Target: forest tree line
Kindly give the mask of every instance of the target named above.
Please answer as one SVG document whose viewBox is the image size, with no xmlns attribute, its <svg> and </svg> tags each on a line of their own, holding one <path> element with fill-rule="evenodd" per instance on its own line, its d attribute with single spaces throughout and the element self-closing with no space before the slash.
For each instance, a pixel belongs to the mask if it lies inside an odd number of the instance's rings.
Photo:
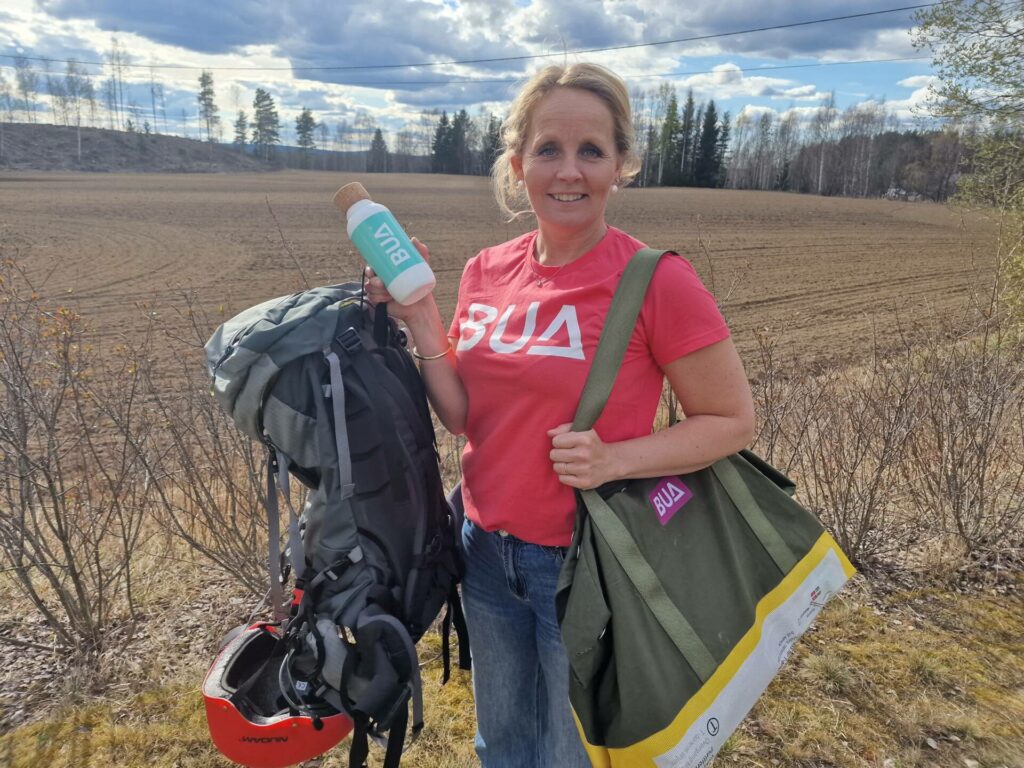
<svg viewBox="0 0 1024 768">
<path fill-rule="evenodd" d="M 698 103 L 691 89 L 682 97 L 670 83 L 651 89 L 634 88 L 630 94 L 640 171 L 633 184 L 643 187 L 660 186 L 722 187 L 864 197 L 891 196 L 944 200 L 952 193 L 965 158 L 964 130 L 954 127 L 932 130 L 908 130 L 883 103 L 869 103 L 838 110 L 831 95 L 813 111 L 745 112 L 733 119 L 728 112 L 720 113 L 713 99 Z M 377 172 L 422 172 L 487 175 L 500 149 L 501 117 L 488 112 L 426 110 L 395 132 L 384 130 L 365 109 L 337 121 L 320 120 L 304 105 L 292 126 L 283 124 L 272 93 L 258 87 L 250 109 L 239 108 L 230 125 L 234 147 L 280 165 L 313 169 Z M 148 133 L 169 132 L 164 90 L 151 74 L 147 104 L 140 105 L 123 78 L 127 57 L 114 36 L 107 57 L 109 75 L 98 83 L 74 60 L 67 62 L 64 73 L 36 73 L 27 58 L 15 58 L 15 79 L 9 82 L 0 71 L 0 120 L 34 122 L 48 119 L 56 125 L 88 125 Z M 192 124 L 193 138 L 213 142 L 227 141 L 211 71 L 199 76 L 194 121 L 183 113 L 181 124 Z"/>
</svg>

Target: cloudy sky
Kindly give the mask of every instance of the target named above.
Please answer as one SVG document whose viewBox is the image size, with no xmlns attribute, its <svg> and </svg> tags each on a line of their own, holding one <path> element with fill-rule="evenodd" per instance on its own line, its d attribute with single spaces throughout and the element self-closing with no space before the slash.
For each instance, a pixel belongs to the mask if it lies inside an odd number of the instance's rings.
<svg viewBox="0 0 1024 768">
<path fill-rule="evenodd" d="M 735 32 L 898 8 L 913 0 L 439 0 L 190 0 L 4 0 L 0 7 L 0 73 L 13 82 L 13 55 L 55 60 L 31 62 L 38 71 L 62 72 L 67 59 L 97 63 L 86 68 L 100 78 L 113 35 L 132 66 L 124 74 L 141 120 L 151 118 L 150 82 L 162 85 L 168 129 L 181 133 L 183 118 L 195 133 L 197 81 L 201 68 L 212 70 L 226 135 L 239 108 L 249 112 L 256 87 L 269 89 L 289 130 L 303 105 L 330 126 L 363 115 L 393 133 L 428 109 L 502 112 L 519 81 L 543 64 L 587 59 L 614 68 L 632 88 L 655 89 L 662 83 L 674 84 L 681 96 L 691 87 L 698 102 L 711 98 L 730 113 L 813 109 L 832 90 L 839 108 L 881 99 L 902 118 L 911 119 L 913 106 L 923 99 L 932 71 L 930 59 L 849 63 L 925 56 L 912 46 L 912 10 L 742 34 Z"/>
</svg>

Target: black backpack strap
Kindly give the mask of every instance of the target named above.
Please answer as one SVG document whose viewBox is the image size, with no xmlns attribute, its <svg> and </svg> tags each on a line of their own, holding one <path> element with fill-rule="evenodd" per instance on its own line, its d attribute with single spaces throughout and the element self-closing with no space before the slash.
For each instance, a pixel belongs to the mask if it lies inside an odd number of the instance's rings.
<svg viewBox="0 0 1024 768">
<path fill-rule="evenodd" d="M 373 334 L 374 339 L 378 346 L 383 347 L 387 346 L 390 334 L 387 309 L 386 303 L 377 303 L 374 313 Z"/>
<path fill-rule="evenodd" d="M 398 768 L 405 744 L 405 736 L 408 723 L 408 710 L 407 706 L 402 706 L 391 723 L 385 756 L 382 768 Z M 413 742 L 422 727 L 422 720 L 417 727 L 414 723 Z"/>
<path fill-rule="evenodd" d="M 373 401 L 373 393 L 381 391 L 385 386 L 366 349 L 362 345 L 356 332 L 351 328 L 332 342 L 331 349 L 349 364 L 362 384 L 367 394 L 367 402 L 374 416 L 387 459 L 390 485 L 395 501 L 403 501 L 409 498 L 409 492 L 404 473 L 406 461 L 402 447 L 399 443 L 388 417 Z"/>
<path fill-rule="evenodd" d="M 366 762 L 369 754 L 368 733 L 368 722 L 366 718 L 357 716 L 354 720 L 354 725 L 352 733 L 349 754 L 349 768 L 366 768 Z"/>
<path fill-rule="evenodd" d="M 459 654 L 458 665 L 460 669 L 467 670 L 471 669 L 470 645 L 467 626 L 457 585 L 453 582 L 448 596 L 445 613 L 440 630 L 441 634 L 443 672 L 442 683 L 447 683 L 450 678 L 450 634 L 453 624 L 456 632 Z"/>
</svg>

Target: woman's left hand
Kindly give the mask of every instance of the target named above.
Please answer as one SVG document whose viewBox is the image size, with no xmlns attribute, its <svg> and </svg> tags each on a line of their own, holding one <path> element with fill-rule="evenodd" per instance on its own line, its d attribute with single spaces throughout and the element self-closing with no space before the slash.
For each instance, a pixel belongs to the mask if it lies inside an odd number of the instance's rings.
<svg viewBox="0 0 1024 768">
<path fill-rule="evenodd" d="M 555 472 L 562 483 L 575 488 L 591 489 L 616 478 L 612 453 L 609 444 L 603 442 L 593 429 L 581 432 L 573 432 L 571 423 L 566 423 L 546 432 L 552 440 L 552 449 L 549 454 Z"/>
</svg>

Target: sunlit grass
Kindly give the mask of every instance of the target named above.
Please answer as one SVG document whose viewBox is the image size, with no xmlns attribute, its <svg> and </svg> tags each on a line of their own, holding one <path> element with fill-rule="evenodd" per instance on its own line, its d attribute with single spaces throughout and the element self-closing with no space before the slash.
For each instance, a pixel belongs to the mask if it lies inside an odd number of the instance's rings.
<svg viewBox="0 0 1024 768">
<path fill-rule="evenodd" d="M 960 768 L 975 760 L 981 766 L 1016 768 L 1024 764 L 1024 615 L 1018 598 L 983 593 L 964 595 L 938 590 L 899 591 L 882 597 L 861 581 L 830 604 L 738 732 L 728 741 L 716 764 L 726 766 L 755 766 L 865 768 L 870 766 Z M 229 766 L 209 742 L 197 679 L 190 678 L 152 687 L 124 698 L 60 710 L 47 719 L 17 728 L 0 738 L 0 765 L 16 768 L 73 768 L 118 766 L 124 768 L 180 768 Z M 412 768 L 469 766 L 476 764 L 472 746 L 474 727 L 470 674 L 456 670 L 447 686 L 441 687 L 440 642 L 430 633 L 419 644 L 424 680 L 426 728 L 402 761 Z M 347 741 L 310 767 L 337 768 L 347 765 Z M 374 749 L 370 765 L 380 765 L 383 753 Z"/>
</svg>

